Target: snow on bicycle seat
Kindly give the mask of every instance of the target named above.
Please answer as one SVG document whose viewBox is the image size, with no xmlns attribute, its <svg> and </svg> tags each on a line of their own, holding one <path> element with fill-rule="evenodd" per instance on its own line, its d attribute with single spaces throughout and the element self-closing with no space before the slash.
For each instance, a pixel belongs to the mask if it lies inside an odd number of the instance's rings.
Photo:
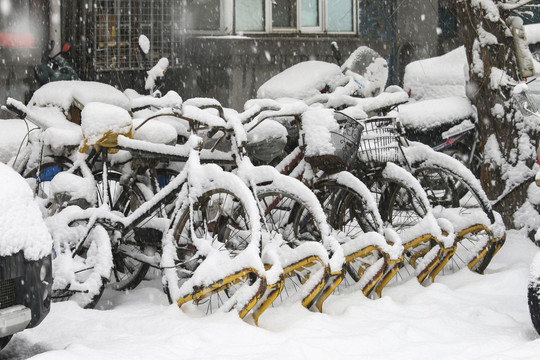
<svg viewBox="0 0 540 360">
<path fill-rule="evenodd" d="M 83 107 L 92 102 L 100 102 L 115 105 L 129 111 L 131 106 L 129 98 L 120 91 L 109 85 L 101 83 L 89 81 L 59 81 L 48 83 L 37 90 L 33 95 L 28 106 L 56 106 L 61 108 L 67 112 L 76 100 Z"/>
<path fill-rule="evenodd" d="M 134 119 L 133 123 L 135 131 L 134 130 L 133 137 L 134 139 L 141 140 L 153 143 L 162 144 L 172 145 L 176 144 L 177 140 L 177 129 L 173 126 L 164 122 L 160 121 L 154 121 L 154 119 L 147 121 L 144 125 L 139 128 L 138 126 L 144 122 L 139 119 Z"/>
<path fill-rule="evenodd" d="M 121 135 L 131 138 L 133 125 L 131 117 L 127 110 L 117 106 L 103 103 L 91 102 L 85 106 L 81 114 L 81 126 L 84 138 L 84 142 L 79 151 L 84 152 L 91 146 L 114 147 L 118 145 L 117 137 Z"/>
<path fill-rule="evenodd" d="M 312 60 L 296 64 L 271 78 L 267 81 L 257 90 L 257 98 L 269 98 L 273 99 L 284 98 L 307 99 L 321 93 L 321 91 L 326 91 L 327 87 L 331 92 L 340 85 L 347 82 L 348 77 L 343 74 L 339 66 L 335 64 L 321 61 Z"/>
<path fill-rule="evenodd" d="M 413 103 L 404 104 L 399 106 L 399 119 L 406 128 L 419 129 L 428 129 L 438 127 L 445 124 L 454 125 L 464 120 L 476 118 L 475 111 L 469 100 L 466 97 L 456 96 L 444 98 L 424 100 Z"/>
</svg>

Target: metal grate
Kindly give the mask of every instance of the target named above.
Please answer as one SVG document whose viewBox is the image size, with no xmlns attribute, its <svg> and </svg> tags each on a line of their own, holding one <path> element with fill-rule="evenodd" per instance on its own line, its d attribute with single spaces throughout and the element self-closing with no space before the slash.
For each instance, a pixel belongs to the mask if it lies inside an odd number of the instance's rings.
<svg viewBox="0 0 540 360">
<path fill-rule="evenodd" d="M 171 62 L 173 36 L 172 27 L 172 22 L 175 12 L 174 0 L 106 0 L 97 2 L 94 14 L 94 36 L 95 66 L 97 70 L 130 69 L 147 69 L 151 67 L 162 57 L 167 57 Z M 138 39 L 141 34 L 149 38 L 151 47 L 145 62 L 139 51 L 138 46 Z"/>
<path fill-rule="evenodd" d="M 7 280 L 0 281 L 0 309 L 4 309 L 16 304 L 15 283 L 15 279 L 9 279 Z"/>
</svg>

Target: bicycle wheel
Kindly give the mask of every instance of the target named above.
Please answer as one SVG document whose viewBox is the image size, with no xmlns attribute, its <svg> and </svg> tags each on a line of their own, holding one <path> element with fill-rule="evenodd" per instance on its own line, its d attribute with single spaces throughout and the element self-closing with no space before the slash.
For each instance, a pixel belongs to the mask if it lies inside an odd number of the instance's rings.
<svg viewBox="0 0 540 360">
<path fill-rule="evenodd" d="M 409 172 L 389 162 L 384 169 L 367 181 L 367 185 L 372 192 L 377 202 L 381 217 L 384 223 L 390 226 L 400 235 L 404 249 L 404 262 L 400 264 L 399 271 L 385 275 L 384 284 L 388 283 L 392 277 L 395 281 L 401 281 L 416 276 L 420 282 L 424 281 L 438 263 L 438 258 L 441 254 L 441 248 L 437 238 L 440 229 L 435 219 L 431 213 L 431 208 L 426 196 L 417 180 Z"/>
<path fill-rule="evenodd" d="M 280 234 L 282 238 L 289 247 L 294 248 L 307 241 L 313 241 L 322 242 L 320 228 L 316 217 L 311 212 L 308 205 L 297 195 L 289 190 L 279 189 L 273 186 L 263 186 L 257 188 L 257 195 L 261 213 L 264 214 L 264 222 L 268 231 L 273 234 Z"/>
<path fill-rule="evenodd" d="M 159 244 L 161 239 L 160 234 L 150 229 L 138 228 L 124 235 L 122 241 L 113 250 L 114 267 L 109 286 L 116 290 L 131 290 L 138 286 L 144 278 L 150 267 L 150 265 L 138 259 L 145 257 L 156 245 L 152 246 L 148 244 Z M 129 215 L 147 200 L 143 192 L 140 188 L 143 185 L 137 183 L 132 186 L 126 186 L 121 184 L 120 179 L 122 174 L 110 171 L 107 175 L 107 195 L 104 194 L 105 188 L 103 181 L 103 173 L 98 173 L 94 175 L 97 191 L 98 207 L 104 202 L 105 196 L 111 201 L 110 208 L 114 211 L 118 211 L 125 216 Z"/>
<path fill-rule="evenodd" d="M 326 265 L 324 260 L 328 257 L 327 251 L 322 244 L 326 225 L 325 220 L 322 216 L 322 208 L 318 216 L 315 212 L 314 206 L 320 206 L 313 194 L 312 205 L 300 194 L 294 192 L 295 185 L 285 188 L 272 184 L 257 187 L 257 195 L 265 229 L 269 232 L 271 240 L 275 242 L 278 237 L 282 239 L 284 243 L 279 251 L 284 255 L 282 265 L 283 269 L 282 279 L 283 283 L 278 287 L 278 292 L 271 301 L 274 306 L 287 299 L 298 300 L 306 307 L 310 308 L 323 285 Z M 302 186 L 297 180 L 290 178 L 281 180 L 287 182 L 298 182 L 297 186 Z"/>
<path fill-rule="evenodd" d="M 489 227 L 494 219 L 493 213 L 485 195 L 478 186 L 474 186 L 467 180 L 451 169 L 439 164 L 415 163 L 413 167 L 413 172 L 425 190 L 436 216 L 446 218 L 451 221 L 455 229 L 456 235 L 455 245 L 456 249 L 454 254 L 441 271 L 445 274 L 454 272 L 466 266 L 475 272 L 482 273 L 489 264 L 497 246 Z"/>
<path fill-rule="evenodd" d="M 368 189 L 363 193 L 334 179 L 324 179 L 314 184 L 314 190 L 325 212 L 330 225 L 335 229 L 342 231 L 348 239 L 353 239 L 357 237 L 361 234 L 373 231 L 378 232 L 382 232 L 382 226 L 381 217 L 376 207 L 376 201 L 367 198 L 371 196 Z"/>
<path fill-rule="evenodd" d="M 362 192 L 333 179 L 324 179 L 315 184 L 315 191 L 326 213 L 332 228 L 339 230 L 346 249 L 346 257 L 343 271 L 327 288 L 321 297 L 325 297 L 326 293 L 332 291 L 339 293 L 352 286 L 359 289 L 367 296 L 371 293 L 377 283 L 381 279 L 385 264 L 383 251 L 377 246 L 369 245 L 369 240 L 382 232 L 382 223 L 381 218 L 377 210 L 375 201 L 367 198 L 371 196 L 367 188 Z M 366 241 L 359 248 L 353 240 Z M 371 232 L 379 233 L 368 236 L 364 235 Z M 377 263 L 377 270 L 370 267 Z M 383 237 L 382 241 L 386 244 Z"/>
<path fill-rule="evenodd" d="M 420 223 L 427 214 L 427 210 L 421 199 L 417 195 L 414 190 L 403 182 L 393 179 L 381 177 L 376 178 L 368 181 L 368 185 L 374 196 L 379 206 L 379 210 L 382 220 L 393 227 L 399 233 L 400 233 Z"/>
<path fill-rule="evenodd" d="M 94 308 L 97 304 L 102 295 L 110 274 L 112 263 L 110 240 L 108 233 L 101 225 L 95 224 L 88 230 L 88 219 L 72 221 L 62 232 L 52 234 L 55 242 L 53 265 L 53 276 L 54 280 L 51 298 L 53 302 L 72 300 L 76 301 L 79 305 L 85 308 Z M 68 242 L 76 239 L 80 242 L 77 246 Z"/>
<path fill-rule="evenodd" d="M 244 201 L 231 189 L 217 187 L 206 191 L 190 206 L 184 204 L 182 211 L 178 211 L 173 224 L 172 235 L 174 250 L 174 264 L 165 270 L 166 288 L 170 301 L 175 300 L 179 306 L 191 304 L 204 314 L 210 314 L 218 310 L 229 311 L 235 308 L 243 318 L 260 298 L 265 287 L 256 269 L 248 264 L 234 262 L 248 247 L 252 240 L 251 216 L 245 207 Z M 173 270 L 174 275 L 166 273 Z"/>
</svg>

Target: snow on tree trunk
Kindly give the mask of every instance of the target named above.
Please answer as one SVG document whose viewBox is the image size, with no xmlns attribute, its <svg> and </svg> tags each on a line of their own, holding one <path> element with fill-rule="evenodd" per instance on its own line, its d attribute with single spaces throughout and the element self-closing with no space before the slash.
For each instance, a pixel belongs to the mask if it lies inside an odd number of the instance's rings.
<svg viewBox="0 0 540 360">
<path fill-rule="evenodd" d="M 519 109 L 517 102 L 512 99 L 513 86 L 519 81 L 518 69 L 511 30 L 507 25 L 510 15 L 508 8 L 516 1 L 476 0 L 454 0 L 459 26 L 466 50 L 469 67 L 469 79 L 467 87 L 467 95 L 477 109 L 481 143 L 482 141 L 483 159 L 481 171 L 481 183 L 490 200 L 495 202 L 494 209 L 501 213 L 506 225 L 510 227 L 520 226 L 514 222 L 513 214 L 526 202 L 528 184 L 534 179 L 535 149 L 537 133 L 533 126 L 529 125 Z"/>
</svg>

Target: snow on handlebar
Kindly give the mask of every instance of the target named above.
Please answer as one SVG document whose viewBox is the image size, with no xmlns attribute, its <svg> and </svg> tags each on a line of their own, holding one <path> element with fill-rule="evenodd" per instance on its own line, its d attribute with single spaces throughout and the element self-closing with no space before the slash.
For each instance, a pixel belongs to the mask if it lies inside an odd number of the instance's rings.
<svg viewBox="0 0 540 360">
<path fill-rule="evenodd" d="M 12 98 L 8 97 L 7 99 L 5 108 L 10 111 L 14 112 L 19 118 L 28 120 L 35 125 L 44 130 L 53 126 L 45 117 L 39 115 L 36 111 L 32 111 L 21 102 Z"/>
</svg>

